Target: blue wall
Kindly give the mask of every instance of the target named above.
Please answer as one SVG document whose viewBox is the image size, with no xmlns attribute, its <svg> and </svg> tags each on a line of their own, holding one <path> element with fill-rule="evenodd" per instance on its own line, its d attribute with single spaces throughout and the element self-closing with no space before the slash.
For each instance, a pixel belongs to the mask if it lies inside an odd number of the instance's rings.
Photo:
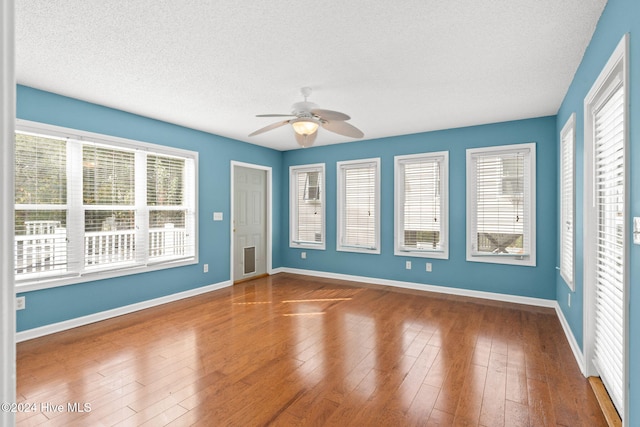
<svg viewBox="0 0 640 427">
<path fill-rule="evenodd" d="M 584 99 L 619 42 L 625 33 L 630 33 L 630 104 L 629 108 L 630 128 L 629 162 L 630 168 L 630 217 L 640 216 L 640 123 L 640 108 L 634 108 L 640 104 L 640 3 L 636 0 L 609 0 L 596 28 L 595 32 L 557 116 L 557 134 L 572 113 L 576 113 L 576 244 L 575 280 L 576 288 L 571 307 L 567 307 L 567 295 L 570 291 L 560 275 L 556 275 L 556 296 L 558 301 L 578 343 L 583 347 L 583 301 L 584 297 L 583 284 L 583 200 L 584 182 L 583 178 L 584 162 Z M 630 244 L 630 353 L 629 357 L 630 363 L 630 413 L 626 426 L 640 426 L 640 406 L 632 403 L 640 402 L 640 365 L 635 361 L 640 360 L 640 258 L 640 246 Z M 627 231 L 627 238 L 631 241 L 631 223 Z"/>
<path fill-rule="evenodd" d="M 551 117 L 480 126 L 291 151 L 283 153 L 119 111 L 27 87 L 17 86 L 17 117 L 22 119 L 192 150 L 199 152 L 199 264 L 24 293 L 27 297 L 27 309 L 17 312 L 18 332 L 229 280 L 230 161 L 234 160 L 273 167 L 273 267 L 291 267 L 540 298 L 551 299 L 555 297 L 556 225 L 556 119 Z M 466 203 L 465 198 L 465 165 L 467 148 L 528 142 L 537 141 L 537 267 L 526 267 L 467 262 L 465 258 Z M 448 260 L 429 260 L 433 265 L 433 273 L 425 273 L 424 259 L 393 256 L 393 155 L 442 150 L 450 151 L 450 256 Z M 381 225 L 382 253 L 378 255 L 335 252 L 335 199 L 336 161 L 356 159 L 364 157 L 381 157 L 382 220 Z M 288 248 L 288 165 L 325 162 L 327 174 L 327 251 L 307 250 L 308 259 L 300 260 L 300 250 Z M 214 211 L 223 211 L 225 220 L 217 223 L 210 220 Z M 405 260 L 413 260 L 413 270 L 405 270 Z M 204 263 L 209 263 L 209 273 L 202 273 Z"/>
<path fill-rule="evenodd" d="M 199 264 L 116 278 L 65 286 L 20 294 L 27 295 L 26 309 L 17 312 L 17 330 L 21 331 L 184 291 L 229 280 L 230 266 L 230 162 L 233 160 L 273 167 L 273 188 L 279 188 L 282 156 L 280 152 L 100 106 L 19 85 L 17 91 L 17 118 L 22 119 L 197 151 L 199 155 Z M 280 267 L 279 249 L 282 244 L 279 217 L 279 209 L 283 202 L 279 192 L 274 192 L 273 207 L 273 267 Z M 213 211 L 223 212 L 224 221 L 212 221 Z M 209 273 L 203 273 L 204 263 L 209 263 Z"/>
<path fill-rule="evenodd" d="M 326 163 L 326 250 L 295 249 L 288 246 L 288 231 L 289 207 L 286 198 L 283 204 L 281 229 L 287 236 L 282 238 L 282 263 L 288 267 L 443 286 L 548 299 L 555 299 L 557 179 L 556 117 L 540 118 L 349 143 L 284 152 L 281 194 L 288 194 L 288 166 L 312 163 Z M 466 149 L 487 146 L 512 144 L 536 141 L 537 171 L 537 267 L 501 265 L 466 261 Z M 448 260 L 394 256 L 394 155 L 449 150 L 450 188 L 450 251 Z M 381 251 L 380 255 L 336 252 L 336 162 L 341 160 L 381 157 Z M 432 263 L 433 271 L 427 274 L 424 267 L 427 261 Z M 412 260 L 413 270 L 405 270 L 406 260 Z M 301 259 L 300 253 L 304 250 L 307 254 L 307 259 Z"/>
</svg>

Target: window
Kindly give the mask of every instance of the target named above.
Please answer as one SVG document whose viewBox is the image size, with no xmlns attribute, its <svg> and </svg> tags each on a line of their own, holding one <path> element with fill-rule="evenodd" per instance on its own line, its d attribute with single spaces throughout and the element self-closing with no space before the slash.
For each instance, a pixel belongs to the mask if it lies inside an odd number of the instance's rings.
<svg viewBox="0 0 640 427">
<path fill-rule="evenodd" d="M 337 250 L 368 253 L 380 253 L 380 221 L 379 184 L 380 158 L 364 160 L 337 162 L 338 199 L 337 206 L 338 211 L 337 220 Z"/>
<path fill-rule="evenodd" d="M 396 229 L 395 238 L 395 255 L 427 257 L 448 259 L 448 152 L 438 152 L 395 157 L 395 225 Z"/>
<path fill-rule="evenodd" d="M 560 271 L 561 275 L 571 290 L 574 290 L 574 268 L 573 264 L 574 256 L 574 156 L 575 134 L 575 113 L 573 113 L 561 131 L 560 140 L 560 176 L 560 201 L 561 205 L 560 210 Z"/>
<path fill-rule="evenodd" d="M 17 287 L 35 289 L 90 280 L 84 277 L 102 278 L 197 262 L 196 184 L 197 153 L 133 141 L 114 138 L 34 123 L 21 122 L 16 131 L 15 190 L 15 276 Z"/>
<path fill-rule="evenodd" d="M 15 143 L 15 182 L 14 241 L 16 278 L 33 274 L 38 270 L 46 270 L 53 274 L 60 274 L 66 272 L 67 256 L 66 234 L 67 222 L 67 145 L 65 139 L 53 137 L 17 133 Z"/>
<path fill-rule="evenodd" d="M 186 242 L 187 237 L 182 230 L 186 230 L 188 225 L 193 222 L 192 212 L 189 208 L 190 201 L 194 199 L 192 192 L 192 186 L 187 185 L 187 159 L 149 154 L 147 158 L 146 167 L 147 194 L 149 242 L 148 247 L 148 258 L 154 262 L 186 256 L 190 246 Z M 189 182 L 193 181 L 192 177 Z"/>
<path fill-rule="evenodd" d="M 467 260 L 482 262 L 535 266 L 535 143 L 472 149 L 467 150 Z"/>
<path fill-rule="evenodd" d="M 80 148 L 82 152 L 82 208 L 84 212 L 84 269 L 101 268 L 122 263 L 135 262 L 136 233 L 135 226 L 135 152 L 113 148 L 93 143 L 69 143 L 71 149 Z"/>
<path fill-rule="evenodd" d="M 290 247 L 302 247 L 312 249 L 325 249 L 325 206 L 324 202 L 325 170 L 324 164 L 313 164 L 315 165 L 295 166 L 290 167 Z"/>
</svg>

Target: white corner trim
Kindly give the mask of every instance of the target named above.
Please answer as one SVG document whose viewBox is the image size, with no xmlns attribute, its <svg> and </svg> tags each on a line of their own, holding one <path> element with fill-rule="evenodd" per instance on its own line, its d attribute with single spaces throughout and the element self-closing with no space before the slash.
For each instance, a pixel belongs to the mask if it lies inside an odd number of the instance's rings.
<svg viewBox="0 0 640 427">
<path fill-rule="evenodd" d="M 272 275 L 278 274 L 279 273 L 283 273 L 290 272 L 291 269 L 290 269 L 283 267 L 276 267 L 278 268 L 273 268 L 269 270 L 269 274 Z"/>
<path fill-rule="evenodd" d="M 370 277 L 350 275 L 310 270 L 283 267 L 276 269 L 280 272 L 305 275 L 317 277 L 338 279 L 342 280 L 374 284 L 401 288 L 446 294 L 477 298 L 543 307 L 555 308 L 558 303 L 554 300 L 519 296 L 481 291 L 432 285 L 420 283 L 400 281 Z"/>
<path fill-rule="evenodd" d="M 20 342 L 82 326 L 149 308 L 183 299 L 224 288 L 232 285 L 232 281 L 229 280 L 201 287 L 133 304 L 76 318 L 23 331 L 16 333 L 16 342 Z"/>
<path fill-rule="evenodd" d="M 13 235 L 14 202 L 14 131 L 16 112 L 15 45 L 15 0 L 0 1 L 0 140 L 2 144 L 0 162 L 0 236 L 9 236 Z M 14 281 L 13 239 L 3 238 L 0 244 L 0 402 L 5 409 L 4 403 L 17 402 L 16 395 L 16 350 L 14 333 L 16 325 Z M 16 424 L 16 414 L 9 410 L 2 410 L 0 414 L 0 425 L 11 426 Z"/>
<path fill-rule="evenodd" d="M 575 338 L 560 306 L 557 301 L 554 301 L 556 313 L 563 329 L 568 342 L 570 346 L 573 353 L 575 359 L 579 367 L 582 374 L 586 377 L 586 372 L 585 365 L 584 354 L 578 343 Z"/>
</svg>

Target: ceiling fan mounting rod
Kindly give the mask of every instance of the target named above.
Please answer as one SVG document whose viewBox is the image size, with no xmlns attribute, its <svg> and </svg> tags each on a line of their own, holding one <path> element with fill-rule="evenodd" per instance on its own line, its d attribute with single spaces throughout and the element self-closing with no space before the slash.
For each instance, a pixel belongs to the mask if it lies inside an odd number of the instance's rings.
<svg viewBox="0 0 640 427">
<path fill-rule="evenodd" d="M 311 95 L 312 91 L 313 90 L 309 87 L 307 86 L 300 88 L 300 91 L 303 97 L 304 97 L 304 101 L 307 102 L 307 98 Z"/>
</svg>

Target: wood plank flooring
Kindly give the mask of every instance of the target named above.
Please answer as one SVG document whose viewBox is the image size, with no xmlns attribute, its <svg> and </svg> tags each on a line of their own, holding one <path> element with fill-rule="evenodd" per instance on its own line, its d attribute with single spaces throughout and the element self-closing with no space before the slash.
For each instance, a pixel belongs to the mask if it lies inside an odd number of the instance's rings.
<svg viewBox="0 0 640 427">
<path fill-rule="evenodd" d="M 281 273 L 210 293 L 22 343 L 17 346 L 18 400 L 36 410 L 17 414 L 18 426 L 110 426 L 114 425 L 135 426 L 325 426 L 603 426 L 607 425 L 587 380 L 581 375 L 554 310 Z M 74 403 L 90 412 L 71 411 Z"/>
</svg>

